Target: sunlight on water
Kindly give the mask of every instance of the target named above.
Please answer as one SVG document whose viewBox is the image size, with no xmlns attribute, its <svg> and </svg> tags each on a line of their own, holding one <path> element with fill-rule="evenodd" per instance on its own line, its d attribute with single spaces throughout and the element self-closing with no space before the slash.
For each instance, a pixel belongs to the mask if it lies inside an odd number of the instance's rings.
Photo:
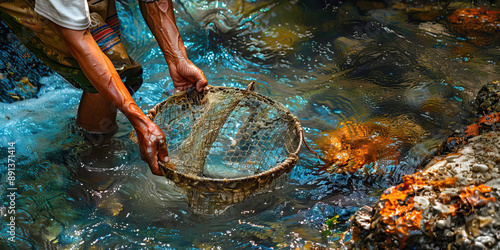
<svg viewBox="0 0 500 250">
<path fill-rule="evenodd" d="M 328 171 L 323 162 L 303 147 L 299 162 L 289 176 L 289 181 L 280 189 L 248 199 L 228 209 L 226 213 L 216 218 L 198 216 L 192 213 L 180 192 L 164 178 L 151 175 L 147 166 L 140 158 L 138 147 L 127 138 L 132 128 L 123 115 L 118 116 L 119 130 L 113 138 L 104 138 L 104 145 L 92 146 L 73 124 L 81 93 L 55 74 L 40 77 L 36 97 L 10 103 L 0 102 L 0 148 L 2 181 L 6 178 L 7 143 L 16 142 L 18 200 L 17 205 L 18 247 L 23 248 L 33 247 L 96 248 L 241 248 L 261 247 L 265 249 L 299 247 L 315 242 L 328 246 L 337 246 L 340 233 L 347 229 L 349 216 L 360 206 L 371 205 L 385 188 L 400 181 L 402 175 L 414 172 L 416 167 L 448 134 L 466 124 L 472 111 L 471 105 L 479 88 L 487 82 L 498 79 L 498 48 L 468 40 L 453 31 L 443 22 L 409 21 L 405 12 L 387 7 L 367 10 L 353 4 L 324 1 L 199 1 L 177 0 L 175 4 L 178 25 L 191 60 L 203 70 L 211 85 L 245 88 L 250 81 L 257 81 L 256 91 L 282 103 L 301 120 L 309 146 L 333 166 L 342 160 L 349 167 Z M 145 111 L 172 94 L 174 90 L 163 56 L 142 18 L 136 1 L 121 0 L 118 7 L 123 40 L 131 56 L 144 67 L 144 84 L 134 97 Z M 320 232 L 325 220 L 340 215 L 332 237 L 323 239 Z M 1 240 L 6 243 L 7 228 L 2 228 Z M 14 85 L 22 80 L 9 78 Z M 1 208 L 3 216 L 6 212 L 5 203 Z M 6 184 L 2 184 L 1 190 L 6 193 Z M 15 74 L 29 74 L 13 70 Z M 3 60 L 0 69 L 6 68 Z"/>
</svg>

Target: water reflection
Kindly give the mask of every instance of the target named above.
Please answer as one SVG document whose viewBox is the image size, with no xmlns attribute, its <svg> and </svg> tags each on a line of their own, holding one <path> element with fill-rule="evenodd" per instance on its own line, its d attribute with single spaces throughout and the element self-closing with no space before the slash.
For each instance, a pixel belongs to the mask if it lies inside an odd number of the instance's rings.
<svg viewBox="0 0 500 250">
<path fill-rule="evenodd" d="M 13 139 L 18 144 L 20 187 L 23 191 L 19 200 L 19 247 L 56 245 L 76 248 L 113 247 L 206 248 L 210 247 L 241 248 L 259 247 L 270 248 L 302 247 L 317 242 L 327 246 L 339 246 L 332 242 L 347 225 L 347 220 L 357 207 L 373 203 L 384 188 L 401 181 L 401 176 L 412 172 L 423 157 L 430 152 L 452 131 L 465 124 L 471 112 L 470 105 L 477 91 L 484 83 L 498 79 L 498 37 L 488 34 L 484 44 L 477 44 L 475 36 L 450 27 L 447 18 L 439 18 L 454 11 L 442 11 L 450 6 L 436 7 L 440 15 L 403 1 L 392 6 L 387 1 L 346 3 L 335 1 L 194 1 L 180 0 L 175 2 L 178 21 L 191 60 L 203 70 L 212 85 L 244 87 L 251 81 L 257 81 L 257 91 L 282 103 L 301 119 L 309 145 L 320 154 L 321 143 L 316 143 L 328 131 L 333 131 L 347 122 L 360 126 L 376 124 L 387 131 L 396 126 L 395 132 L 387 132 L 387 142 L 398 147 L 388 153 L 390 160 L 376 156 L 362 165 L 369 168 L 377 164 L 388 173 L 366 176 L 362 170 L 347 174 L 327 173 L 319 170 L 325 163 L 303 149 L 300 161 L 290 175 L 290 180 L 282 189 L 246 200 L 218 218 L 200 218 L 191 213 L 183 197 L 164 178 L 151 176 L 145 163 L 140 161 L 136 146 L 126 139 L 131 128 L 123 116 L 119 118 L 120 130 L 114 138 L 98 147 L 89 147 L 81 136 L 72 131 L 71 126 L 80 93 L 67 85 L 57 76 L 40 77 L 41 88 L 34 98 L 12 104 L 0 103 L 0 142 L 4 145 Z M 123 39 L 133 58 L 144 66 L 144 85 L 134 97 L 145 111 L 171 94 L 173 88 L 164 58 L 142 20 L 135 1 L 121 0 L 119 10 Z M 322 239 L 319 232 L 325 220 L 340 214 L 333 238 Z M 456 2 L 456 8 L 469 4 Z M 397 117 L 407 117 L 405 124 Z M 379 150 L 375 142 L 370 146 Z M 7 235 L 3 228 L 2 239 Z"/>
</svg>

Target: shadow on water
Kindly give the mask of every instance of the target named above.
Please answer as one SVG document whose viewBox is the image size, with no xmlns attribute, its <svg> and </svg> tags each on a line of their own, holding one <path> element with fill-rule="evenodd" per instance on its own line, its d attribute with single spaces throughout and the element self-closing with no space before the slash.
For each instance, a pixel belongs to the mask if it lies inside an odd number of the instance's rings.
<svg viewBox="0 0 500 250">
<path fill-rule="evenodd" d="M 471 112 L 471 104 L 478 89 L 487 82 L 498 79 L 498 47 L 495 43 L 478 45 L 476 41 L 454 32 L 445 19 L 438 17 L 427 22 L 418 13 L 390 5 L 388 1 L 195 1 L 179 0 L 175 2 L 177 19 L 190 59 L 203 70 L 212 85 L 244 87 L 251 81 L 257 81 L 257 91 L 282 103 L 300 119 L 306 134 L 306 142 L 324 158 L 333 146 L 325 146 L 324 139 L 344 138 L 338 144 L 349 153 L 345 160 L 349 166 L 367 160 L 360 170 L 346 173 L 330 173 L 318 170 L 326 165 L 309 151 L 302 149 L 299 162 L 289 176 L 289 180 L 278 190 L 250 198 L 228 209 L 225 214 L 217 217 L 201 217 L 191 212 L 183 196 L 164 178 L 151 175 L 146 164 L 140 160 L 137 146 L 127 139 L 132 128 L 121 114 L 118 120 L 120 128 L 117 134 L 93 146 L 74 128 L 74 117 L 81 92 L 68 85 L 62 78 L 39 65 L 24 49 L 14 50 L 20 45 L 11 34 L 0 40 L 0 53 L 13 54 L 0 59 L 1 87 L 23 98 L 18 101 L 2 93 L 0 107 L 0 152 L 2 180 L 6 178 L 6 144 L 16 142 L 17 172 L 16 185 L 19 191 L 16 207 L 18 241 L 14 245 L 7 241 L 7 228 L 1 228 L 2 243 L 20 247 L 107 248 L 213 248 L 220 247 L 233 249 L 302 247 L 317 243 L 323 246 L 335 247 L 342 231 L 347 229 L 349 218 L 359 206 L 373 204 L 385 188 L 400 182 L 403 175 L 413 173 L 422 159 L 434 150 L 449 133 L 464 125 Z M 118 6 L 123 40 L 130 53 L 144 68 L 144 84 L 134 97 L 145 111 L 172 94 L 173 88 L 163 56 L 143 21 L 135 1 L 120 0 Z M 330 237 L 320 235 L 325 221 L 336 215 L 340 216 Z M 25 75 L 36 91 L 16 92 Z M 378 158 L 364 153 L 379 151 Z M 6 216 L 5 202 L 1 208 L 2 217 Z M 7 186 L 4 181 L 0 188 L 5 194 Z"/>
</svg>

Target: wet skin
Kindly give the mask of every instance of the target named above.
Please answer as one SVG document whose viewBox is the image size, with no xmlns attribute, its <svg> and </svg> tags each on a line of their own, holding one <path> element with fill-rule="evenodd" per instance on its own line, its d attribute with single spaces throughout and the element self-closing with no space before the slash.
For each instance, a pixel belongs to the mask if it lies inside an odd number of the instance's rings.
<svg viewBox="0 0 500 250">
<path fill-rule="evenodd" d="M 207 81 L 202 71 L 195 66 L 187 57 L 185 48 L 183 42 L 176 25 L 173 7 L 171 0 L 162 0 L 147 3 L 140 1 L 140 6 L 141 12 L 148 26 L 155 37 L 165 57 L 174 86 L 179 90 L 185 90 L 196 85 L 196 89 L 201 92 L 207 85 Z"/>
<path fill-rule="evenodd" d="M 161 129 L 146 116 L 137 105 L 123 83 L 110 60 L 102 52 L 93 38 L 89 30 L 72 30 L 56 25 L 60 34 L 72 55 L 78 62 L 84 73 L 99 93 L 93 94 L 84 92 L 78 109 L 77 124 L 88 131 L 106 133 L 116 129 L 116 109 L 120 110 L 127 118 L 135 129 L 137 134 L 142 159 L 147 162 L 153 174 L 163 175 L 158 166 L 158 160 L 168 162 L 168 154 L 165 136 Z M 140 7 L 144 17 L 165 56 L 174 85 L 179 91 L 195 86 L 199 92 L 207 87 L 207 81 L 202 71 L 195 66 L 187 57 L 185 48 L 175 22 L 172 0 L 161 0 L 148 3 L 141 2 Z"/>
</svg>

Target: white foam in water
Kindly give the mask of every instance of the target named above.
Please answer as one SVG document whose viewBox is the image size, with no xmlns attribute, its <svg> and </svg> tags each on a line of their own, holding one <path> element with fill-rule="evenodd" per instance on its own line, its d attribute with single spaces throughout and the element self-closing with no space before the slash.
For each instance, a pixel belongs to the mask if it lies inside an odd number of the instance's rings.
<svg viewBox="0 0 500 250">
<path fill-rule="evenodd" d="M 40 82 L 44 85 L 40 90 L 38 97 L 12 103 L 0 103 L 0 124 L 2 124 L 0 131 L 0 145 L 6 145 L 10 142 L 16 142 L 16 152 L 21 155 L 25 155 L 32 154 L 35 149 L 41 147 L 48 146 L 41 142 L 58 134 L 61 130 L 53 128 L 65 125 L 67 120 L 76 116 L 76 111 L 82 91 L 73 87 L 58 75 L 53 75 L 42 78 Z"/>
</svg>

